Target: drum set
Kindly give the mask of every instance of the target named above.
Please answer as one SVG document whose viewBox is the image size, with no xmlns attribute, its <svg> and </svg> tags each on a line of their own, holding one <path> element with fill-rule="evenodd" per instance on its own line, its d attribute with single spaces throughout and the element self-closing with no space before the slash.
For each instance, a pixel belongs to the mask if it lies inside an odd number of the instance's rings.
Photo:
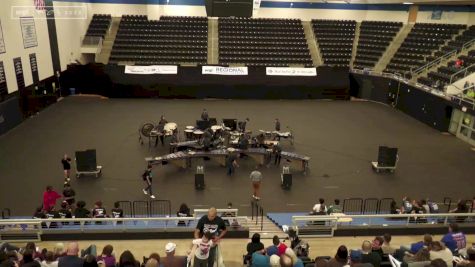
<svg viewBox="0 0 475 267">
<path fill-rule="evenodd" d="M 166 137 L 170 137 L 178 134 L 178 127 L 177 123 L 173 122 L 169 122 L 164 125 L 161 127 L 160 125 L 156 125 L 150 122 L 144 122 L 139 128 L 139 140 L 140 144 L 143 144 L 143 138 L 147 138 L 149 142 L 149 146 L 151 145 L 151 141 L 155 138 L 155 146 L 156 146 L 158 142 L 158 138 L 161 136 Z"/>
</svg>

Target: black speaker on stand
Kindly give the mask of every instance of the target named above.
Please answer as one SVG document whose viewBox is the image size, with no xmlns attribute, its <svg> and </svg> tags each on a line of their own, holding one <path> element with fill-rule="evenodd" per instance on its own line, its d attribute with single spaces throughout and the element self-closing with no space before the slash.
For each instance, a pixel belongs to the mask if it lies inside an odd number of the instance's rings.
<svg viewBox="0 0 475 267">
<path fill-rule="evenodd" d="M 379 173 L 380 171 L 385 170 L 390 172 L 394 172 L 397 166 L 398 160 L 399 159 L 398 154 L 398 148 L 393 148 L 385 146 L 380 146 L 378 152 L 378 161 L 376 162 L 371 162 L 371 164 L 374 170 Z"/>
<path fill-rule="evenodd" d="M 204 170 L 203 166 L 197 166 L 197 170 L 195 174 L 195 189 L 198 190 L 202 190 L 205 188 L 204 175 Z"/>
<path fill-rule="evenodd" d="M 290 189 L 292 185 L 292 175 L 290 172 L 290 167 L 286 166 L 284 166 L 282 171 L 281 178 L 281 184 L 282 188 L 286 190 L 290 190 Z"/>
</svg>

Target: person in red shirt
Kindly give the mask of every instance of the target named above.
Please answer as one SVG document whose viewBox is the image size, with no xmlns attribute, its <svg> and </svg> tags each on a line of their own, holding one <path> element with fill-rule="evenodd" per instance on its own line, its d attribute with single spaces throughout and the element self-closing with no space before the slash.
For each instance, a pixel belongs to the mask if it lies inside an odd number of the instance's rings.
<svg viewBox="0 0 475 267">
<path fill-rule="evenodd" d="M 56 205 L 56 200 L 60 198 L 62 196 L 55 191 L 54 191 L 52 186 L 48 186 L 47 185 L 46 190 L 43 194 L 43 208 L 45 211 L 49 211 L 50 209 Z"/>
</svg>

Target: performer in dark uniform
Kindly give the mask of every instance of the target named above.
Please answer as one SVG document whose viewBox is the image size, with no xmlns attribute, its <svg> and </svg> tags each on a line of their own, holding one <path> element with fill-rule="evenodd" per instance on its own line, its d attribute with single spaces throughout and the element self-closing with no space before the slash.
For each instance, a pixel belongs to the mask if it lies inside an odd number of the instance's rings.
<svg viewBox="0 0 475 267">
<path fill-rule="evenodd" d="M 155 197 L 152 192 L 152 166 L 150 165 L 148 165 L 146 170 L 145 171 L 142 175 L 142 177 L 146 184 L 146 186 L 143 190 L 143 192 L 145 195 L 149 194 L 152 199 L 155 199 Z"/>
<path fill-rule="evenodd" d="M 163 115 L 162 115 L 159 122 L 157 127 L 159 132 L 159 135 L 162 146 L 164 145 L 164 127 L 167 122 L 168 124 L 168 122 Z"/>
<path fill-rule="evenodd" d="M 62 158 L 61 162 L 63 166 L 64 176 L 64 184 L 68 184 L 70 182 L 70 178 L 71 162 L 71 158 L 69 158 L 67 154 L 64 154 L 63 158 Z"/>
<path fill-rule="evenodd" d="M 245 132 L 247 122 L 251 121 L 249 120 L 251 119 L 247 118 L 243 121 L 239 121 L 238 123 L 238 127 L 239 131 L 244 132 Z"/>
<path fill-rule="evenodd" d="M 201 116 L 201 119 L 206 121 L 210 118 L 209 117 L 208 113 L 206 109 L 203 109 Z"/>
<path fill-rule="evenodd" d="M 280 165 L 281 157 L 282 147 L 281 149 L 280 144 L 277 144 L 273 146 L 273 153 L 275 157 L 275 159 L 274 164 L 276 165 Z"/>
<path fill-rule="evenodd" d="M 276 118 L 275 121 L 275 131 L 280 131 L 281 129 L 281 127 L 280 122 L 278 118 Z"/>
</svg>

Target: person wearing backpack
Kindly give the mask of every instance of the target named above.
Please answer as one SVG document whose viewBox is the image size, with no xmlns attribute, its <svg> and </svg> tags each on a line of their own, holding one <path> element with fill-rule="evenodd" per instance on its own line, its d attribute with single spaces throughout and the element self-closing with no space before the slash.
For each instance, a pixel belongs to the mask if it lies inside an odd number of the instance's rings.
<svg viewBox="0 0 475 267">
<path fill-rule="evenodd" d="M 155 199 L 155 197 L 152 192 L 152 166 L 150 165 L 148 165 L 146 170 L 145 171 L 142 175 L 142 178 L 145 183 L 146 183 L 146 187 L 142 190 L 145 195 L 149 194 L 152 199 Z"/>
</svg>

